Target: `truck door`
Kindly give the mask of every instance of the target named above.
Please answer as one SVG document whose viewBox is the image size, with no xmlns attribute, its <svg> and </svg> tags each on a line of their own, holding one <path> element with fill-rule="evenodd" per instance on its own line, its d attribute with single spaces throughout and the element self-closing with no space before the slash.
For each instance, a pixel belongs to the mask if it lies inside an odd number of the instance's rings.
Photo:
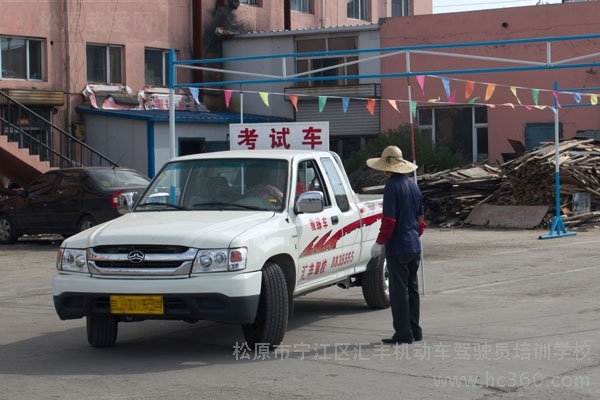
<svg viewBox="0 0 600 400">
<path fill-rule="evenodd" d="M 297 290 L 308 289 L 312 286 L 317 286 L 329 280 L 333 280 L 333 275 L 332 263 L 342 255 L 342 245 L 340 241 L 341 229 L 339 209 L 333 205 L 329 194 L 324 185 L 324 179 L 315 160 L 304 160 L 299 163 L 296 169 L 297 173 L 295 186 L 296 198 L 302 193 L 308 191 L 321 191 L 324 196 L 324 209 L 321 213 L 301 214 L 295 216 L 298 238 L 298 255 Z"/>
<path fill-rule="evenodd" d="M 361 256 L 361 244 L 362 246 L 360 211 L 350 195 L 348 193 L 349 187 L 344 183 L 348 180 L 339 170 L 336 163 L 330 157 L 322 157 L 320 160 L 326 176 L 326 181 L 329 185 L 328 189 L 331 191 L 333 207 L 338 211 L 339 224 L 338 225 L 340 239 L 338 244 L 342 249 L 340 256 L 333 259 L 331 267 L 339 276 L 348 276 L 347 269 L 353 268 Z"/>
</svg>

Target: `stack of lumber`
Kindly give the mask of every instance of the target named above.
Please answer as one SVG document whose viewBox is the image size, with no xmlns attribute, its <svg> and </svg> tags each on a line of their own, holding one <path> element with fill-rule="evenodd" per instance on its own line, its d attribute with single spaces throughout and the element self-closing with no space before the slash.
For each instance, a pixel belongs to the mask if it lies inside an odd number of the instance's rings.
<svg viewBox="0 0 600 400">
<path fill-rule="evenodd" d="M 548 142 L 497 167 L 484 164 L 451 169 L 429 174 L 419 175 L 417 181 L 424 197 L 425 217 L 429 223 L 451 226 L 462 223 L 476 205 L 481 204 L 520 206 L 548 206 L 547 220 L 556 215 L 555 158 L 555 142 Z M 559 142 L 560 207 L 565 227 L 570 227 L 600 223 L 600 144 L 591 139 L 572 139 Z M 367 193 L 382 193 L 386 179 L 385 175 L 366 168 L 354 177 L 360 192 Z M 589 194 L 589 210 L 584 212 L 574 212 L 574 194 Z"/>
<path fill-rule="evenodd" d="M 500 184 L 505 179 L 500 169 L 486 164 L 481 164 L 447 170 L 431 174 L 426 174 L 418 176 L 418 184 L 423 194 L 426 220 L 432 223 L 447 225 L 454 225 L 466 218 L 476 205 L 483 202 L 497 190 Z"/>
<path fill-rule="evenodd" d="M 571 139 L 559 143 L 560 208 L 562 214 L 566 215 L 565 225 L 572 226 L 582 223 L 592 223 L 600 220 L 599 216 L 592 211 L 600 209 L 600 146 L 591 139 Z M 500 168 L 507 179 L 488 200 L 489 204 L 508 205 L 549 205 L 550 215 L 556 215 L 555 156 L 555 146 L 553 142 L 543 144 L 535 149 L 501 165 Z M 573 196 L 577 193 L 589 193 L 590 204 L 589 212 L 579 215 L 573 215 Z"/>
</svg>

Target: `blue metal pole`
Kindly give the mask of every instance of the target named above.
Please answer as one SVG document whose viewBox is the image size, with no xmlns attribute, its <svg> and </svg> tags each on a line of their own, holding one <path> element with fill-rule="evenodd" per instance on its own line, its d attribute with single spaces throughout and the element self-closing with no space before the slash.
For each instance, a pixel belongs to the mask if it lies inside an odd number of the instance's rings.
<svg viewBox="0 0 600 400">
<path fill-rule="evenodd" d="M 538 238 L 543 239 L 555 238 L 575 235 L 575 232 L 567 232 L 561 217 L 560 198 L 560 173 L 559 150 L 559 111 L 558 102 L 555 98 L 555 106 L 553 110 L 555 115 L 554 117 L 555 127 L 555 139 L 554 137 L 555 145 L 555 216 L 549 232 L 547 235 L 542 235 Z M 555 81 L 554 86 L 555 91 L 558 92 L 558 82 Z"/>
</svg>

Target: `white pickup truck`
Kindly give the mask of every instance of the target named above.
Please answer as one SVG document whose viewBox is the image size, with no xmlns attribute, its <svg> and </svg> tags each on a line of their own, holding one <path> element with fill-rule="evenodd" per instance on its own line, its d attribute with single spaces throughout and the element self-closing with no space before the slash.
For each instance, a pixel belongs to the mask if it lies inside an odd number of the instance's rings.
<svg viewBox="0 0 600 400">
<path fill-rule="evenodd" d="M 240 324 L 248 346 L 268 345 L 271 349 L 282 342 L 293 307 L 294 297 L 334 285 L 344 288 L 360 285 L 367 305 L 372 308 L 384 308 L 390 306 L 385 257 L 370 263 L 370 248 L 377 236 L 382 209 L 382 198 L 372 196 L 360 197 L 352 191 L 340 159 L 335 153 L 316 151 L 235 150 L 178 157 L 166 163 L 134 205 L 131 192 L 120 197 L 120 209 L 125 215 L 82 232 L 63 241 L 58 252 L 56 266 L 58 271 L 53 281 L 53 300 L 58 316 L 64 320 L 86 317 L 88 343 L 95 347 L 112 346 L 116 343 L 118 323 L 151 319 L 195 321 L 203 320 Z"/>
</svg>

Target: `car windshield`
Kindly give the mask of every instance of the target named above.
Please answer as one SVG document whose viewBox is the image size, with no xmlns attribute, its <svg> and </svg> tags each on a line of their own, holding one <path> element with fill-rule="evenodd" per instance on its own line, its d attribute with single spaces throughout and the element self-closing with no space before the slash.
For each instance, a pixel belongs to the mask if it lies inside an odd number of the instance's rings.
<svg viewBox="0 0 600 400">
<path fill-rule="evenodd" d="M 104 189 L 111 190 L 130 187 L 144 187 L 149 184 L 150 180 L 137 172 L 133 170 L 117 169 L 107 169 L 105 170 L 89 170 L 88 173 L 97 184 Z"/>
<path fill-rule="evenodd" d="M 288 166 L 285 160 L 247 158 L 249 159 L 215 159 L 179 161 L 170 163 L 158 174 L 145 194 L 137 203 L 135 211 L 176 210 L 213 210 L 217 209 L 238 210 L 259 210 L 280 211 L 284 209 Z"/>
</svg>

